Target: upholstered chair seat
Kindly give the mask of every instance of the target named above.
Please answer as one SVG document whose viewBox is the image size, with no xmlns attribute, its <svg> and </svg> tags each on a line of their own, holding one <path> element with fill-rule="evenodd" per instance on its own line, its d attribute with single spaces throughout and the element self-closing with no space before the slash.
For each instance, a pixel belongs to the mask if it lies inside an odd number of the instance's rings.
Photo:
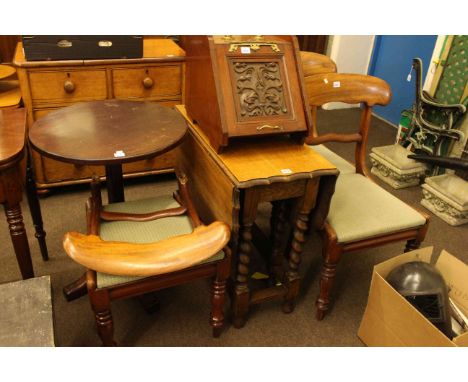
<svg viewBox="0 0 468 382">
<path fill-rule="evenodd" d="M 91 185 L 91 196 L 87 203 L 87 235 L 76 232 L 70 232 L 65 235 L 63 244 L 66 252 L 74 260 L 87 268 L 86 285 L 92 308 L 94 312 L 98 333 L 104 345 L 115 346 L 113 318 L 111 312 L 111 301 L 138 296 L 147 296 L 152 292 L 201 279 L 212 278 L 210 322 L 214 338 L 220 335 L 224 325 L 224 304 L 226 292 L 226 283 L 230 273 L 231 257 L 228 245 L 230 237 L 230 227 L 224 223 L 217 221 L 205 226 L 201 221 L 189 193 L 187 185 L 188 179 L 184 174 L 177 174 L 179 189 L 172 195 L 166 195 L 145 199 L 102 205 L 99 177 L 95 176 Z"/>
<path fill-rule="evenodd" d="M 426 224 L 426 219 L 418 212 L 397 198 L 363 175 L 354 173 L 355 174 L 340 174 L 331 203 L 330 209 L 327 221 L 335 230 L 338 243 L 349 243 L 382 235 L 406 230 L 410 228 L 421 227 Z"/>
</svg>

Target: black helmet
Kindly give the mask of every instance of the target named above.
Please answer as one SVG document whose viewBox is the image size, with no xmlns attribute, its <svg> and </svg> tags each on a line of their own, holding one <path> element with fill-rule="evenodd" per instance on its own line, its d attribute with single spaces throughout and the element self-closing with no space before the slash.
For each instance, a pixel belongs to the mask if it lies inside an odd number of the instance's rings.
<svg viewBox="0 0 468 382">
<path fill-rule="evenodd" d="M 416 261 L 403 264 L 392 270 L 387 277 L 387 281 L 419 311 L 440 330 L 450 338 L 452 338 L 451 321 L 448 294 L 448 289 L 442 276 L 436 268 L 425 262 Z"/>
</svg>

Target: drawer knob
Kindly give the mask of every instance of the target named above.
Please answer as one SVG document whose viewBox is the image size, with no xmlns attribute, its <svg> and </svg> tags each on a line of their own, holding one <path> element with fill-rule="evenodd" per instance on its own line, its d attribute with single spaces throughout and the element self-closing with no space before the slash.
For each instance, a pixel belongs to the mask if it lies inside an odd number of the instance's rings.
<svg viewBox="0 0 468 382">
<path fill-rule="evenodd" d="M 143 86 L 147 89 L 149 89 L 153 87 L 154 83 L 153 79 L 151 77 L 147 76 L 142 80 Z"/>
<path fill-rule="evenodd" d="M 72 94 L 75 89 L 75 85 L 72 80 L 68 79 L 64 82 L 63 88 L 64 87 L 65 92 L 70 94 L 71 92 Z"/>
</svg>

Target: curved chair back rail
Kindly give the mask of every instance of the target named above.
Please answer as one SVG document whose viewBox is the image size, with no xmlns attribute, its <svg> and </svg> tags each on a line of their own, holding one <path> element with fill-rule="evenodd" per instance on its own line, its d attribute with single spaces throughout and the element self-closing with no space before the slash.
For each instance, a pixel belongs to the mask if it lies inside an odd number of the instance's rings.
<svg viewBox="0 0 468 382">
<path fill-rule="evenodd" d="M 375 105 L 387 105 L 391 99 L 391 90 L 389 85 L 384 80 L 372 76 L 356 74 L 330 73 L 325 74 L 319 74 L 305 78 L 305 84 L 310 106 L 321 106 L 326 103 L 331 102 L 342 102 L 350 104 L 360 103 L 362 102 L 371 107 Z"/>
<path fill-rule="evenodd" d="M 95 235 L 86 235 L 76 232 L 70 232 L 65 235 L 63 245 L 66 252 L 73 260 L 86 267 L 95 271 L 109 274 L 125 276 L 153 276 L 177 271 L 197 264 L 213 256 L 226 246 L 230 237 L 230 228 L 225 223 L 215 222 L 207 226 L 196 227 L 192 233 L 173 237 L 159 242 L 145 244 L 104 241 Z"/>
<path fill-rule="evenodd" d="M 374 105 L 387 105 L 391 99 L 391 91 L 390 87 L 384 80 L 372 76 L 356 74 L 329 73 L 327 74 L 318 74 L 305 79 L 306 88 L 308 96 L 309 104 L 313 107 L 317 107 L 330 102 L 342 102 L 350 104 L 363 103 L 364 107 L 361 116 L 359 132 L 351 134 L 329 133 L 331 134 L 318 135 L 316 127 L 316 121 L 314 121 L 314 128 L 315 136 L 308 136 L 305 143 L 312 145 L 317 145 L 329 142 L 356 142 L 355 157 L 356 171 L 364 175 L 368 173 L 365 164 L 365 150 L 372 116 L 371 112 Z"/>
<path fill-rule="evenodd" d="M 313 75 L 327 73 L 336 73 L 337 69 L 336 63 L 332 59 L 325 55 L 313 52 L 301 51 L 300 54 L 302 65 L 304 77 L 307 77 Z"/>
</svg>

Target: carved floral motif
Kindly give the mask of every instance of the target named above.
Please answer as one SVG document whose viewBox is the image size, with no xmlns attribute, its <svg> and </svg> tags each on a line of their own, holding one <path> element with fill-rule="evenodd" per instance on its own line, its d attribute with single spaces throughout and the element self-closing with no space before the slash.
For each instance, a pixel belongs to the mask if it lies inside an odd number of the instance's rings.
<svg viewBox="0 0 468 382">
<path fill-rule="evenodd" d="M 418 185 L 420 182 L 420 178 L 424 175 L 424 171 L 415 172 L 404 174 L 400 174 L 394 171 L 385 165 L 374 158 L 370 157 L 372 165 L 371 173 L 375 175 L 384 181 L 389 184 L 394 188 L 398 189 Z"/>
<path fill-rule="evenodd" d="M 251 63 L 243 62 L 234 62 L 233 67 L 235 75 L 235 80 L 239 101 L 241 116 L 246 117 L 283 115 L 288 112 L 284 98 L 283 84 L 281 79 L 279 63 L 273 62 L 255 62 Z"/>
<path fill-rule="evenodd" d="M 468 219 L 468 214 L 466 211 L 462 211 L 458 210 L 441 199 L 426 189 L 422 189 L 423 193 L 424 199 L 428 201 L 434 208 L 437 212 L 441 213 L 446 214 L 451 217 L 457 219 Z"/>
<path fill-rule="evenodd" d="M 456 226 L 468 223 L 468 211 L 464 210 L 460 210 L 451 205 L 434 194 L 429 190 L 424 187 L 426 185 L 423 185 L 423 193 L 424 198 L 421 200 L 421 204 L 443 220 L 452 226 Z"/>
</svg>

